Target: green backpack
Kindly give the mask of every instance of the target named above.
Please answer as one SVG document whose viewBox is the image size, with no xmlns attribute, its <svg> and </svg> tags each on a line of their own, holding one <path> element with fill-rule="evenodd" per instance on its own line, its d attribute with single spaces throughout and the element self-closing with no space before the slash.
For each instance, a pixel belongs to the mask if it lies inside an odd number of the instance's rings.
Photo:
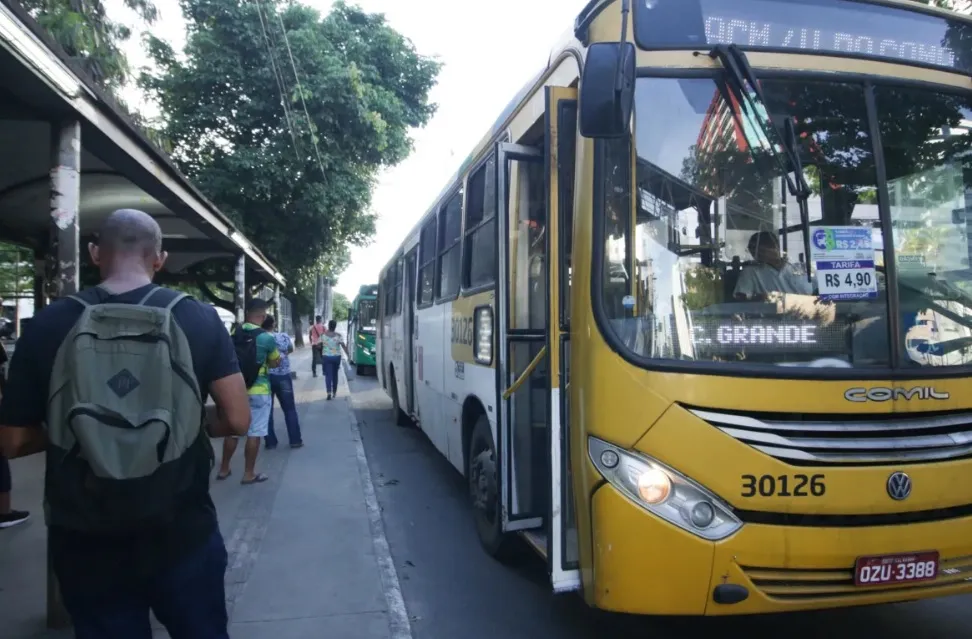
<svg viewBox="0 0 972 639">
<path fill-rule="evenodd" d="M 47 430 L 50 446 L 46 486 L 48 524 L 85 532 L 118 533 L 163 525 L 177 517 L 180 498 L 191 488 L 199 472 L 199 450 L 212 457 L 212 449 L 202 427 L 204 408 L 187 339 L 171 310 L 187 295 L 156 286 L 137 304 L 111 303 L 111 294 L 97 287 L 70 297 L 85 308 L 57 352 L 51 375 L 47 413 Z"/>
</svg>

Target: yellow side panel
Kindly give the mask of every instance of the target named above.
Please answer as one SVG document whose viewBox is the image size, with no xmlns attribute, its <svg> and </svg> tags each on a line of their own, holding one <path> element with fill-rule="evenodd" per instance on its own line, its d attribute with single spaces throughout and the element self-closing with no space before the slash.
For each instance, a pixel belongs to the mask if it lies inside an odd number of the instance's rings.
<svg viewBox="0 0 972 639">
<path fill-rule="evenodd" d="M 560 228 L 561 214 L 559 168 L 561 160 L 558 143 L 561 127 L 558 105 L 562 100 L 577 100 L 577 90 L 573 88 L 552 86 L 546 88 L 549 128 L 547 134 L 549 139 L 548 158 L 548 217 L 547 221 L 548 247 L 547 263 L 549 283 L 548 296 L 550 324 L 548 328 L 550 334 L 548 342 L 550 346 L 549 353 L 550 363 L 548 369 L 551 380 L 551 388 L 560 388 L 560 294 L 561 260 L 559 239 L 564 231 Z"/>
</svg>

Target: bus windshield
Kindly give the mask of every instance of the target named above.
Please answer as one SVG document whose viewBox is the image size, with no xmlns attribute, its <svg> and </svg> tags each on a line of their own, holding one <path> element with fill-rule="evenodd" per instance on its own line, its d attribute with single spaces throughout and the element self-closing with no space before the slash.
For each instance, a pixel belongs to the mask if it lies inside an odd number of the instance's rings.
<svg viewBox="0 0 972 639">
<path fill-rule="evenodd" d="M 365 332 L 375 332 L 376 328 L 377 314 L 377 299 L 360 299 L 358 305 L 357 323 L 360 331 Z"/>
<path fill-rule="evenodd" d="M 778 125 L 791 118 L 797 137 L 797 152 L 811 195 L 802 208 L 791 193 L 783 167 L 796 168 L 765 151 L 752 120 L 719 75 L 705 78 L 640 78 L 636 89 L 635 162 L 627 140 L 605 142 L 604 160 L 603 245 L 599 296 L 611 330 L 625 348 L 641 358 L 767 365 L 859 368 L 938 367 L 972 364 L 972 271 L 968 268 L 972 241 L 972 208 L 967 207 L 966 190 L 972 195 L 969 128 L 972 124 L 972 98 L 923 88 L 875 86 L 876 123 L 868 113 L 864 85 L 851 82 L 768 79 L 760 83 L 770 121 Z M 878 157 L 881 153 L 887 191 L 879 194 Z M 880 149 L 874 145 L 873 130 L 880 131 Z"/>
</svg>

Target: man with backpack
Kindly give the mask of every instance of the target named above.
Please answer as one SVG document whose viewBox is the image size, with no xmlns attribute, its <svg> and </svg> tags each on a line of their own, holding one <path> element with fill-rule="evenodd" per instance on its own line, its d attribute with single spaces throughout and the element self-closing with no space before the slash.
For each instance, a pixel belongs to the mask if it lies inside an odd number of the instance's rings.
<svg viewBox="0 0 972 639">
<path fill-rule="evenodd" d="M 143 211 L 118 210 L 107 218 L 89 252 L 102 277 L 101 285 L 59 300 L 38 312 L 23 333 L 13 357 L 7 389 L 0 403 L 0 448 L 10 458 L 46 451 L 45 501 L 52 566 L 78 639 L 151 639 L 150 609 L 174 639 L 226 639 L 228 621 L 223 590 L 227 556 L 209 489 L 209 476 L 214 460 L 209 438 L 244 434 L 249 423 L 249 404 L 231 340 L 213 307 L 151 283 L 167 257 L 158 224 Z M 205 407 L 210 395 L 216 406 Z"/>
<path fill-rule="evenodd" d="M 270 418 L 272 410 L 272 398 L 268 370 L 277 366 L 281 359 L 273 334 L 261 329 L 267 314 L 268 304 L 263 300 L 256 298 L 247 302 L 245 323 L 234 331 L 232 339 L 245 383 L 248 390 L 251 419 L 244 448 L 244 473 L 240 483 L 247 485 L 267 481 L 268 476 L 254 471 L 262 440 L 268 435 Z M 224 480 L 231 475 L 230 463 L 238 444 L 236 438 L 224 438 L 222 460 L 216 480 Z"/>
</svg>

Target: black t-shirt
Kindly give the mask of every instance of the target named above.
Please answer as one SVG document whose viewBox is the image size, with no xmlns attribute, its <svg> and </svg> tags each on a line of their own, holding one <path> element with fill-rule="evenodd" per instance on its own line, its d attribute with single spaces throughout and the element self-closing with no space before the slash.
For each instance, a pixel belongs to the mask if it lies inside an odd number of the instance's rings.
<svg viewBox="0 0 972 639">
<path fill-rule="evenodd" d="M 150 574 L 204 543 L 218 527 L 215 508 L 209 493 L 211 458 L 201 456 L 193 488 L 189 491 L 171 528 L 125 537 L 92 536 L 54 527 L 49 532 L 53 558 L 61 568 L 87 580 L 104 578 L 112 581 Z M 0 425 L 40 427 L 46 416 L 50 378 L 57 350 L 82 313 L 83 307 L 76 300 L 60 299 L 37 313 L 22 333 L 11 361 L 7 387 L 0 402 Z M 183 330 L 189 342 L 194 372 L 205 402 L 208 398 L 210 383 L 240 371 L 230 336 L 214 308 L 193 299 L 183 299 L 173 309 L 174 318 Z M 139 303 L 154 284 L 103 299 L 115 303 Z"/>
</svg>

